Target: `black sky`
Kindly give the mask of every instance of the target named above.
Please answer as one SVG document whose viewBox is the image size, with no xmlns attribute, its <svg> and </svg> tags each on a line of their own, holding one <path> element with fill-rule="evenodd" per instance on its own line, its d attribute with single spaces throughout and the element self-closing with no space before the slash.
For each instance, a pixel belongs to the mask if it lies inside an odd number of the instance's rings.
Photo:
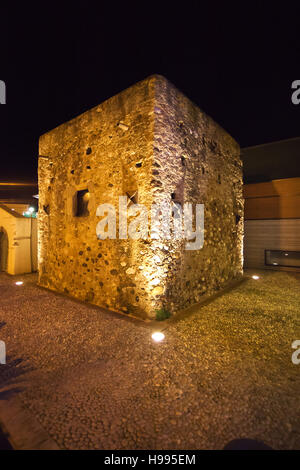
<svg viewBox="0 0 300 470">
<path fill-rule="evenodd" d="M 0 106 L 0 130 L 1 180 L 28 180 L 36 178 L 39 135 L 66 121 L 153 73 L 159 73 L 165 76 L 228 131 L 243 147 L 300 136 L 300 107 L 291 103 L 291 82 L 300 78 L 300 8 L 288 3 L 278 6 L 270 2 L 249 2 L 249 7 L 242 1 L 239 8 L 229 9 L 229 2 L 212 3 L 188 0 L 184 2 L 98 2 L 96 7 L 91 3 L 43 3 L 39 8 L 30 10 L 28 2 L 12 7 L 1 5 L 0 45 L 1 49 L 0 78 L 7 83 L 7 104 Z"/>
</svg>

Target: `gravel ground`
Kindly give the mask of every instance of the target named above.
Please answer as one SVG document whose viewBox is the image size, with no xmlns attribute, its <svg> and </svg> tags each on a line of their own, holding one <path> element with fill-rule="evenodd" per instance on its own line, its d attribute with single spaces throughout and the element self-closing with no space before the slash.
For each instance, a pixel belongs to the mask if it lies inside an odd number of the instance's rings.
<svg viewBox="0 0 300 470">
<path fill-rule="evenodd" d="M 257 282 L 248 276 L 244 282 L 230 291 L 201 306 L 194 307 L 189 314 L 163 325 L 165 340 L 161 343 L 154 343 L 151 338 L 152 328 L 147 324 L 99 309 L 37 287 L 33 274 L 14 278 L 0 273 L 0 339 L 7 343 L 7 365 L 0 365 L 0 399 L 16 394 L 60 447 L 69 449 L 222 449 L 231 439 L 243 438 L 258 439 L 276 449 L 300 449 L 300 365 L 293 365 L 291 358 L 293 341 L 300 338 L 300 277 L 291 273 L 262 271 Z M 15 286 L 15 280 L 24 280 L 24 286 Z"/>
</svg>

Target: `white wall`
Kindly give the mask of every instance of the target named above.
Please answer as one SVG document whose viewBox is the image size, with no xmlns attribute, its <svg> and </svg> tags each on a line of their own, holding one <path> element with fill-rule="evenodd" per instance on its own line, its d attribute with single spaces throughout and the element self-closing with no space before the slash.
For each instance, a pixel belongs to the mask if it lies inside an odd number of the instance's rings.
<svg viewBox="0 0 300 470">
<path fill-rule="evenodd" d="M 11 275 L 29 273 L 37 269 L 37 220 L 23 217 L 16 217 L 13 215 L 0 208 L 0 227 L 2 227 L 6 230 L 8 237 L 8 255 L 7 272 Z"/>
</svg>

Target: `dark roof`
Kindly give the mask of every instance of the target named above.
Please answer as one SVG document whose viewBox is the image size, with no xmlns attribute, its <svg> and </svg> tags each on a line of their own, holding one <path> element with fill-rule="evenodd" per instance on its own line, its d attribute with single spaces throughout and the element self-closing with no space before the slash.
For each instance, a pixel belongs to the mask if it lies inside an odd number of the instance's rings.
<svg viewBox="0 0 300 470">
<path fill-rule="evenodd" d="M 244 183 L 254 183 L 270 181 L 276 179 L 296 177 L 300 177 L 300 137 L 290 139 L 244 148 L 242 150 L 242 158 L 244 166 Z"/>
<path fill-rule="evenodd" d="M 2 204 L 0 204 L 0 209 L 2 209 L 11 215 L 16 218 L 25 218 L 24 216 L 20 214 L 16 211 L 14 211 L 6 206 Z"/>
<path fill-rule="evenodd" d="M 33 195 L 37 194 L 38 190 L 38 185 L 35 183 L 12 183 L 0 182 L 0 203 L 22 203 L 29 204 L 36 203 L 36 201 L 33 196 Z"/>
</svg>

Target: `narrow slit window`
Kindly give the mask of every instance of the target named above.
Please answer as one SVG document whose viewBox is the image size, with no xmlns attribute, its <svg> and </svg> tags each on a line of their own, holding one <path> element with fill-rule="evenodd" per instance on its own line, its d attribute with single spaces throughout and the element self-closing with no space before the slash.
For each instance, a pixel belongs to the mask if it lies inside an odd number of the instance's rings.
<svg viewBox="0 0 300 470">
<path fill-rule="evenodd" d="M 295 267 L 300 267 L 300 251 L 277 250 L 265 250 L 265 265 L 270 266 Z"/>
<path fill-rule="evenodd" d="M 126 192 L 126 194 L 129 200 L 127 204 L 129 206 L 133 204 L 138 204 L 138 191 L 136 190 L 134 191 Z"/>
<path fill-rule="evenodd" d="M 89 204 L 90 194 L 87 188 L 83 190 L 77 191 L 75 197 L 75 216 L 78 217 L 84 217 L 89 216 L 89 207 L 88 209 Z"/>
</svg>

